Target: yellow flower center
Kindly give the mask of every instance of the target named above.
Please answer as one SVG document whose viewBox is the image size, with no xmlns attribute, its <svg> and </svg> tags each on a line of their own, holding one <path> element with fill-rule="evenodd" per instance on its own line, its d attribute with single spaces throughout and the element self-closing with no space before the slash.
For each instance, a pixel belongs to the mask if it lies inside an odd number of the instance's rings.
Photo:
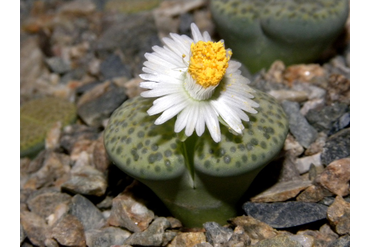
<svg viewBox="0 0 370 247">
<path fill-rule="evenodd" d="M 201 85 L 203 88 L 207 88 L 211 86 L 217 86 L 223 77 L 228 67 L 228 62 L 232 54 L 232 51 L 226 51 L 222 42 L 215 42 L 207 41 L 209 42 L 199 41 L 199 42 L 191 44 L 191 54 L 190 63 L 188 71 L 197 84 Z"/>
</svg>

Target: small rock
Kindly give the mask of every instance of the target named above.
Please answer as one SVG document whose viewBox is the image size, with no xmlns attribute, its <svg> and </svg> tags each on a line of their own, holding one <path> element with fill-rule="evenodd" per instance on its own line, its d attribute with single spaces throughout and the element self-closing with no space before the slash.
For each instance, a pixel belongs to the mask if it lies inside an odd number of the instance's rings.
<svg viewBox="0 0 370 247">
<path fill-rule="evenodd" d="M 181 221 L 173 217 L 166 217 L 168 221 L 169 221 L 171 225 L 171 229 L 177 228 L 181 228 L 182 226 L 182 225 Z"/>
<path fill-rule="evenodd" d="M 44 219 L 36 214 L 28 211 L 21 211 L 20 216 L 21 224 L 25 232 L 27 237 L 31 242 L 33 244 L 37 246 L 44 246 L 44 243 L 47 238 L 50 234 L 50 232 Z"/>
<path fill-rule="evenodd" d="M 67 181 L 62 184 L 62 188 L 75 194 L 92 195 L 96 196 L 100 196 L 104 195 L 107 188 L 107 182 L 106 178 L 103 173 L 91 166 L 87 165 L 81 166 L 75 166 L 71 171 L 71 176 Z"/>
<path fill-rule="evenodd" d="M 324 165 L 327 165 L 336 160 L 348 157 L 350 156 L 350 128 L 346 128 L 329 137 L 326 142 L 321 156 L 321 160 Z"/>
<path fill-rule="evenodd" d="M 335 199 L 333 204 L 329 206 L 328 210 L 327 211 L 327 217 L 330 223 L 333 227 L 336 233 L 341 234 L 339 235 L 349 234 L 350 232 L 350 203 L 345 201 L 341 196 L 337 196 Z"/>
<path fill-rule="evenodd" d="M 207 222 L 203 224 L 203 225 L 206 231 L 205 235 L 206 235 L 207 242 L 208 242 L 213 245 L 220 244 L 225 244 L 230 239 L 233 234 L 233 230 L 229 228 L 224 227 L 219 224 L 215 222 Z"/>
<path fill-rule="evenodd" d="M 142 82 L 142 79 L 138 77 L 137 77 L 123 83 L 123 87 L 125 88 L 125 92 L 128 97 L 128 98 L 132 98 L 140 95 L 141 91 L 142 92 L 146 90 L 140 87 L 140 83 Z M 116 82 L 117 82 L 117 80 L 113 80 Z"/>
<path fill-rule="evenodd" d="M 120 77 L 125 76 L 123 77 L 131 78 L 132 77 L 129 68 L 123 64 L 119 56 L 115 54 L 112 54 L 100 64 L 100 72 L 102 73 L 104 80 L 111 79 L 116 77 Z"/>
<path fill-rule="evenodd" d="M 77 104 L 77 112 L 84 122 L 91 126 L 97 127 L 101 126 L 103 120 L 109 117 L 113 112 L 117 108 L 127 99 L 124 88 L 118 87 L 113 83 L 109 81 L 107 81 L 100 85 L 96 86 L 91 90 L 82 95 Z"/>
<path fill-rule="evenodd" d="M 290 236 L 282 235 L 280 235 L 273 238 L 267 239 L 265 239 L 260 241 L 255 245 L 253 246 L 258 247 L 282 247 L 280 246 L 289 247 L 302 247 L 302 245 L 297 241 L 291 239 Z"/>
<path fill-rule="evenodd" d="M 308 98 L 308 97 L 307 93 L 303 91 L 287 90 L 273 90 L 268 93 L 280 102 L 286 100 L 294 102 L 303 102 L 307 100 Z"/>
<path fill-rule="evenodd" d="M 105 227 L 100 230 L 94 229 L 89 230 L 85 232 L 86 238 L 86 242 L 87 246 L 92 247 L 110 247 L 116 245 L 123 245 L 124 241 L 131 235 L 131 233 L 125 230 L 115 227 Z"/>
<path fill-rule="evenodd" d="M 284 144 L 284 148 L 282 149 L 287 152 L 288 156 L 292 157 L 296 157 L 302 154 L 304 150 L 304 149 L 295 139 L 291 134 L 288 134 Z"/>
<path fill-rule="evenodd" d="M 95 128 L 80 124 L 73 124 L 75 125 L 70 125 L 65 127 L 62 134 L 60 141 L 60 144 L 62 148 L 66 150 L 68 154 L 71 154 L 73 150 L 76 143 L 82 140 L 88 140 L 92 141 L 97 139 L 99 137 L 99 133 L 97 129 Z"/>
<path fill-rule="evenodd" d="M 68 14 L 78 16 L 83 15 L 87 15 L 92 13 L 96 10 L 96 6 L 93 1 L 89 0 L 73 0 L 75 1 L 70 1 L 61 6 L 58 11 L 62 14 Z"/>
<path fill-rule="evenodd" d="M 239 226 L 236 226 L 234 230 L 233 234 L 229 240 L 226 244 L 226 247 L 237 247 L 250 246 L 251 244 L 251 240 L 248 234 L 244 231 L 243 227 Z"/>
<path fill-rule="evenodd" d="M 274 237 L 277 235 L 277 231 L 267 224 L 260 221 L 250 216 L 239 216 L 237 217 L 232 219 L 231 222 L 234 226 L 239 227 L 241 227 L 244 231 L 249 237 L 252 245 L 256 244 L 259 241 L 265 239 Z"/>
<path fill-rule="evenodd" d="M 288 236 L 291 240 L 296 241 L 301 244 L 302 247 L 314 247 L 314 241 L 315 241 L 313 237 L 308 235 L 301 234 L 299 235 Z"/>
<path fill-rule="evenodd" d="M 253 202 L 270 202 L 285 201 L 294 197 L 303 190 L 305 189 L 313 183 L 310 181 L 303 181 L 298 180 L 294 181 L 280 182 L 259 194 L 249 199 Z"/>
<path fill-rule="evenodd" d="M 298 91 L 302 91 L 306 93 L 309 100 L 318 99 L 325 99 L 326 94 L 326 90 L 320 87 L 315 86 L 310 84 L 304 83 L 298 83 L 298 82 L 293 84 L 292 89 Z"/>
<path fill-rule="evenodd" d="M 350 236 L 348 235 L 346 235 L 341 237 L 336 240 L 335 240 L 328 245 L 328 247 L 350 247 Z"/>
<path fill-rule="evenodd" d="M 312 110 L 307 113 L 305 117 L 306 117 L 308 121 L 316 130 L 320 132 L 322 131 L 326 133 L 327 133 L 332 129 L 335 122 L 344 114 L 348 111 L 348 107 L 346 104 L 340 103 L 334 103 L 331 105 L 326 106 L 320 110 Z"/>
<path fill-rule="evenodd" d="M 206 238 L 204 233 L 200 232 L 181 232 L 176 235 L 176 236 L 171 242 L 168 246 L 169 247 L 193 247 L 197 244 L 206 242 Z"/>
<path fill-rule="evenodd" d="M 58 242 L 60 244 L 64 246 L 86 246 L 86 244 L 84 232 L 84 228 L 80 221 L 74 216 L 69 214 L 67 214 L 56 223 L 51 230 L 51 234 L 53 238 L 55 238 Z"/>
<path fill-rule="evenodd" d="M 164 231 L 171 226 L 169 222 L 166 218 L 162 217 L 157 217 L 150 225 L 146 230 L 142 232 L 138 232 L 134 233 L 129 237 L 125 240 L 124 244 L 129 245 L 133 245 L 156 246 L 163 246 L 165 245 L 175 237 L 176 233 L 172 232 L 169 232 L 170 234 Z M 170 239 L 171 237 L 172 235 L 172 239 Z"/>
<path fill-rule="evenodd" d="M 154 218 L 154 213 L 150 210 L 142 203 L 134 199 L 131 195 L 121 194 L 116 197 L 113 200 L 112 208 L 110 217 L 108 219 L 108 224 L 115 226 L 123 227 L 133 232 L 141 232 L 145 230 Z"/>
<path fill-rule="evenodd" d="M 296 166 L 298 170 L 300 173 L 301 174 L 308 172 L 312 163 L 314 165 L 317 167 L 318 167 L 322 166 L 321 159 L 321 153 L 318 153 L 310 156 L 306 156 L 302 158 L 298 158 L 295 160 Z"/>
<path fill-rule="evenodd" d="M 92 160 L 92 165 L 98 170 L 104 173 L 105 172 L 107 171 L 108 167 L 111 163 L 107 155 L 104 144 L 103 135 L 101 134 L 99 138 L 93 143 Z"/>
<path fill-rule="evenodd" d="M 306 82 L 311 82 L 315 79 L 319 78 L 323 78 L 326 74 L 324 68 L 317 64 L 299 64 L 297 65 L 293 65 L 288 67 L 284 72 L 284 79 L 291 83 L 295 81 Z"/>
<path fill-rule="evenodd" d="M 327 135 L 323 132 L 320 132 L 318 135 L 317 139 L 306 149 L 305 154 L 306 156 L 310 156 L 315 154 L 320 153 L 322 152 L 325 145 L 327 139 Z"/>
<path fill-rule="evenodd" d="M 96 208 L 94 204 L 84 197 L 78 194 L 72 198 L 71 203 L 70 210 L 70 214 L 74 215 L 81 222 L 83 226 L 85 231 L 92 229 L 98 229 L 105 224 L 105 220 L 100 210 Z"/>
<path fill-rule="evenodd" d="M 36 172 L 30 175 L 30 177 L 26 183 L 25 183 L 23 188 L 38 189 L 38 188 L 50 186 L 55 184 L 58 178 L 62 177 L 70 172 L 70 160 L 68 155 L 63 154 L 50 151 L 46 151 L 48 152 L 43 153 L 42 158 L 43 158 L 42 163 L 42 167 Z"/>
<path fill-rule="evenodd" d="M 60 57 L 53 57 L 45 59 L 46 64 L 48 65 L 52 72 L 59 74 L 63 74 L 67 72 L 71 69 L 69 64 Z"/>
<path fill-rule="evenodd" d="M 51 127 L 49 131 L 47 131 L 45 141 L 45 149 L 56 150 L 58 147 L 59 149 L 59 140 L 61 135 L 62 129 L 62 125 L 61 121 L 58 121 Z"/>
<path fill-rule="evenodd" d="M 199 243 L 193 246 L 196 247 L 213 247 L 210 243 L 206 242 L 204 243 Z"/>
<path fill-rule="evenodd" d="M 290 201 L 288 202 L 264 203 L 256 203 L 248 202 L 243 204 L 243 208 L 246 213 L 251 216 L 261 221 L 266 223 L 275 228 L 287 228 L 302 225 L 324 219 L 326 218 L 326 214 L 327 206 L 321 204 L 305 202 Z"/>
<path fill-rule="evenodd" d="M 277 182 L 286 182 L 291 181 L 302 180 L 302 178 L 301 178 L 298 170 L 296 167 L 296 165 L 292 157 L 288 156 L 286 156 L 279 171 L 279 176 Z"/>
<path fill-rule="evenodd" d="M 347 112 L 343 114 L 337 121 L 333 123 L 332 127 L 328 134 L 329 135 L 335 134 L 337 132 L 347 127 L 349 127 L 350 121 L 350 114 L 351 113 Z"/>
<path fill-rule="evenodd" d="M 351 103 L 350 102 L 350 80 L 343 75 L 339 74 L 331 74 L 328 81 L 327 90 L 328 91 L 327 100 L 330 102 L 334 102 L 338 101 L 347 104 Z"/>
<path fill-rule="evenodd" d="M 302 116 L 299 110 L 300 110 L 299 104 L 297 102 L 285 101 L 282 104 L 283 108 L 286 113 L 288 117 L 290 131 L 294 136 L 296 139 L 303 147 L 308 148 L 311 143 L 317 138 L 317 131 L 310 125 L 309 124 L 303 115 Z"/>
<path fill-rule="evenodd" d="M 330 192 L 321 186 L 319 185 L 312 185 L 307 188 L 301 193 L 300 193 L 296 199 L 297 201 L 310 202 L 318 202 L 325 198 L 325 197 L 333 195 Z"/>
<path fill-rule="evenodd" d="M 344 158 L 339 160 L 336 160 L 329 164 L 321 174 L 319 180 L 320 184 L 331 192 L 337 195 L 341 196 L 345 196 L 349 194 L 350 167 L 350 158 Z"/>
<path fill-rule="evenodd" d="M 49 226 L 53 226 L 57 221 L 63 217 L 69 212 L 70 208 L 70 202 L 65 202 L 67 203 L 61 203 L 56 206 L 54 212 L 47 217 L 46 219 Z"/>
<path fill-rule="evenodd" d="M 20 244 L 22 244 L 22 243 L 26 237 L 22 224 L 20 224 Z"/>
<path fill-rule="evenodd" d="M 69 203 L 71 201 L 71 197 L 67 194 L 58 192 L 59 191 L 47 190 L 40 190 L 42 191 L 37 191 L 29 197 L 27 201 L 27 205 L 31 212 L 35 213 L 44 218 L 48 217 L 49 215 L 53 214 L 58 205 L 65 203 Z"/>
<path fill-rule="evenodd" d="M 309 111 L 317 111 L 321 109 L 325 106 L 325 99 L 319 98 L 321 99 L 313 99 L 305 102 L 302 107 L 301 106 L 300 113 L 304 116 L 306 116 Z"/>
<path fill-rule="evenodd" d="M 276 83 L 283 83 L 284 77 L 283 79 L 283 74 L 286 68 L 285 69 L 285 65 L 282 61 L 278 60 L 276 61 L 274 61 L 267 72 L 268 73 L 266 73 L 262 75 L 265 80 Z"/>
</svg>

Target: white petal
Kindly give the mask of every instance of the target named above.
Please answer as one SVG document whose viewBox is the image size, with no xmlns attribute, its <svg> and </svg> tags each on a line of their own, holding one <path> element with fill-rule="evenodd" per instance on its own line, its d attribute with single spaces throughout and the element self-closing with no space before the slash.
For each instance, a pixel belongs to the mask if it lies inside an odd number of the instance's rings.
<svg viewBox="0 0 370 247">
<path fill-rule="evenodd" d="M 220 142 L 221 140 L 221 136 L 219 123 L 217 117 L 217 116 L 212 108 L 209 104 L 205 104 L 203 108 L 203 112 L 205 116 L 205 119 L 207 127 L 211 135 L 212 139 L 216 142 Z"/>
<path fill-rule="evenodd" d="M 158 125 L 162 124 L 170 119 L 176 115 L 186 107 L 188 103 L 187 101 L 184 101 L 179 104 L 173 106 L 163 112 L 160 117 L 156 119 L 155 124 Z"/>
<path fill-rule="evenodd" d="M 192 23 L 191 26 L 191 30 L 194 41 L 196 44 L 199 41 L 204 41 L 204 39 L 201 33 L 200 32 L 200 31 L 196 25 L 197 24 Z"/>
<path fill-rule="evenodd" d="M 187 125 L 187 123 L 190 113 L 191 115 L 190 107 L 185 107 L 183 111 L 178 114 L 177 119 L 175 123 L 174 131 L 177 133 L 181 132 Z"/>
<path fill-rule="evenodd" d="M 150 115 L 154 115 L 162 112 L 170 108 L 175 105 L 177 105 L 185 101 L 186 99 L 183 97 L 179 97 L 179 95 L 175 94 L 170 94 L 157 99 L 153 102 L 153 106 L 146 112 Z"/>
<path fill-rule="evenodd" d="M 210 36 L 208 32 L 206 31 L 204 32 L 203 33 L 204 41 L 209 42 L 207 41 L 212 41 Z"/>
<path fill-rule="evenodd" d="M 185 132 L 185 133 L 187 136 L 191 136 L 194 131 L 194 129 L 197 123 L 198 120 L 199 122 L 198 115 L 199 115 L 198 102 L 196 102 L 189 107 L 191 112 L 188 118 L 186 127 Z"/>
</svg>

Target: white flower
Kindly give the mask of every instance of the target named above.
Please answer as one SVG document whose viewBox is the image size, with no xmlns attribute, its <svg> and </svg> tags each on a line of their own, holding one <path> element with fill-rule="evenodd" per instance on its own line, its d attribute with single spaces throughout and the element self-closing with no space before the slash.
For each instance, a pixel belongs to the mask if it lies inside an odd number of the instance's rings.
<svg viewBox="0 0 370 247">
<path fill-rule="evenodd" d="M 185 35 L 170 34 L 171 38 L 163 38 L 165 45 L 164 47 L 153 46 L 154 52 L 144 54 L 147 60 L 144 64 L 143 72 L 140 76 L 144 81 L 139 86 L 150 90 L 141 93 L 141 97 L 158 97 L 153 103 L 152 107 L 147 111 L 149 115 L 162 114 L 156 119 L 155 124 L 160 125 L 177 115 L 174 130 L 177 134 L 185 128 L 185 136 L 191 136 L 195 130 L 199 137 L 204 133 L 206 125 L 214 141 L 219 143 L 221 139 L 219 120 L 236 133 L 241 134 L 244 128 L 242 121 L 249 121 L 247 113 L 258 113 L 255 109 L 259 105 L 252 100 L 254 90 L 248 86 L 249 80 L 241 75 L 239 68 L 241 63 L 229 60 L 232 54 L 230 49 L 226 50 L 222 40 L 218 42 L 212 42 L 208 32 L 201 34 L 197 26 L 192 22 L 191 27 L 193 39 Z"/>
</svg>

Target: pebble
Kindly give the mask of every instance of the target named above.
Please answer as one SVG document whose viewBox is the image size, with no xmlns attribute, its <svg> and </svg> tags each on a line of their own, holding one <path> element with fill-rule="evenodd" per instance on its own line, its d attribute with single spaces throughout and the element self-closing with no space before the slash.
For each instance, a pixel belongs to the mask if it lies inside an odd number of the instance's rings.
<svg viewBox="0 0 370 247">
<path fill-rule="evenodd" d="M 336 195 L 345 196 L 349 194 L 349 190 L 350 170 L 350 158 L 342 158 L 344 159 L 336 160 L 329 164 L 321 174 L 319 179 L 319 183 L 324 187 Z"/>
<path fill-rule="evenodd" d="M 74 1 L 70 1 L 62 5 L 59 9 L 59 13 L 66 14 L 77 15 L 75 16 L 82 15 L 87 15 L 92 13 L 96 10 L 96 6 L 92 0 L 72 0 Z"/>
<path fill-rule="evenodd" d="M 121 246 L 124 242 L 131 234 L 129 231 L 115 227 L 106 227 L 98 230 L 96 229 L 91 229 L 85 232 L 87 246 L 92 247 L 109 247 L 117 245 Z"/>
<path fill-rule="evenodd" d="M 272 82 L 281 84 L 284 80 L 283 75 L 286 68 L 284 63 L 282 61 L 278 60 L 272 63 L 268 71 L 267 72 L 262 74 L 262 76 L 264 79 L 264 80 Z"/>
<path fill-rule="evenodd" d="M 56 239 L 58 243 L 64 246 L 79 246 L 83 247 L 86 246 L 85 236 L 84 232 L 84 228 L 80 221 L 74 216 L 70 214 L 68 214 L 63 217 L 52 227 L 51 232 L 51 236 Z"/>
<path fill-rule="evenodd" d="M 307 83 L 299 83 L 297 82 L 293 84 L 292 88 L 293 90 L 305 92 L 307 95 L 308 100 L 321 99 L 325 99 L 326 94 L 326 90 L 320 87 Z"/>
<path fill-rule="evenodd" d="M 322 152 L 325 145 L 327 139 L 327 135 L 323 132 L 319 132 L 318 135 L 317 139 L 306 149 L 305 154 L 306 156 L 310 156 L 315 154 L 320 153 Z"/>
<path fill-rule="evenodd" d="M 70 208 L 70 214 L 75 216 L 82 224 L 84 228 L 85 232 L 91 229 L 98 229 L 102 227 L 105 223 L 105 221 L 104 217 L 99 209 L 90 201 L 81 195 L 77 194 L 72 198 Z"/>
<path fill-rule="evenodd" d="M 350 82 L 349 77 L 347 78 L 346 76 L 339 74 L 331 74 L 328 81 L 327 88 L 328 93 L 327 98 L 328 102 L 336 102 L 338 101 L 347 104 L 351 103 L 350 102 Z"/>
<path fill-rule="evenodd" d="M 93 142 L 92 155 L 92 166 L 93 166 L 98 170 L 104 173 L 105 172 L 106 172 L 108 168 L 111 163 L 107 155 L 104 144 L 103 135 L 100 135 L 100 136 L 97 140 Z"/>
<path fill-rule="evenodd" d="M 325 70 L 319 65 L 317 64 L 299 64 L 297 65 L 292 65 L 287 68 L 284 72 L 284 79 L 288 81 L 288 83 L 293 83 L 294 81 L 305 82 L 305 83 L 309 82 L 313 82 L 313 81 L 318 79 L 319 78 L 323 78 L 326 74 Z"/>
<path fill-rule="evenodd" d="M 35 191 L 33 194 L 32 193 L 29 197 L 27 201 L 27 205 L 31 212 L 35 213 L 43 218 L 47 218 L 49 215 L 53 214 L 58 205 L 68 203 L 71 201 L 71 196 L 65 193 L 61 193 L 55 189 L 43 189 Z"/>
<path fill-rule="evenodd" d="M 215 222 L 207 222 L 203 224 L 203 226 L 206 231 L 205 235 L 208 242 L 213 245 L 220 244 L 226 244 L 233 234 L 233 230 L 229 228 L 221 226 L 221 225 Z"/>
<path fill-rule="evenodd" d="M 125 240 L 124 244 L 129 245 L 133 245 L 156 246 L 164 246 L 170 242 L 176 235 L 176 232 L 168 231 L 164 231 L 171 226 L 170 225 L 169 221 L 165 218 L 163 217 L 159 217 L 154 220 L 146 230 L 142 232 L 138 232 L 134 233 L 129 237 Z"/>
<path fill-rule="evenodd" d="M 306 156 L 302 158 L 297 158 L 295 161 L 296 166 L 300 174 L 302 174 L 308 172 L 310 168 L 311 164 L 312 164 L 317 167 L 318 167 L 322 166 L 321 157 L 321 153 L 318 153 L 310 156 Z"/>
<path fill-rule="evenodd" d="M 231 224 L 237 227 L 241 227 L 243 230 L 249 237 L 252 245 L 256 244 L 257 242 L 261 240 L 275 237 L 278 233 L 277 231 L 267 224 L 256 219 L 250 216 L 248 216 L 242 215 L 244 216 L 239 216 L 234 218 L 231 220 Z"/>
<path fill-rule="evenodd" d="M 47 131 L 45 141 L 45 149 L 54 150 L 58 149 L 59 147 L 59 140 L 61 135 L 62 129 L 62 122 L 60 121 L 58 121 L 52 125 L 49 131 Z"/>
<path fill-rule="evenodd" d="M 338 237 L 338 235 L 330 229 L 330 226 L 326 224 L 325 224 L 320 227 L 319 231 L 317 230 L 300 230 L 298 231 L 296 236 L 303 235 L 310 236 L 314 238 L 314 247 L 318 246 L 321 247 L 325 247 L 327 246 L 334 241 L 336 241 Z"/>
<path fill-rule="evenodd" d="M 297 196 L 296 200 L 298 201 L 309 202 L 318 202 L 324 199 L 325 197 L 333 195 L 329 191 L 320 185 L 316 184 L 313 184 L 307 188 Z"/>
<path fill-rule="evenodd" d="M 302 115 L 301 116 L 300 109 L 298 102 L 284 101 L 282 103 L 283 108 L 287 115 L 289 124 L 290 132 L 293 134 L 296 139 L 303 147 L 308 148 L 311 143 L 316 139 L 318 134 L 316 130 L 307 122 L 306 118 Z"/>
<path fill-rule="evenodd" d="M 287 156 L 282 163 L 282 165 L 279 172 L 278 182 L 286 182 L 291 181 L 302 180 L 302 178 L 301 178 L 298 170 L 294 161 L 293 162 L 293 158 L 289 156 Z"/>
<path fill-rule="evenodd" d="M 51 151 L 47 151 L 40 154 L 41 163 L 41 168 L 35 172 L 30 175 L 29 179 L 25 183 L 23 188 L 38 189 L 38 188 L 51 186 L 55 184 L 59 178 L 61 178 L 66 175 L 70 172 L 70 159 L 67 155 Z"/>
<path fill-rule="evenodd" d="M 346 128 L 329 137 L 326 142 L 321 156 L 321 160 L 324 165 L 327 165 L 336 160 L 343 158 L 349 157 L 350 155 L 350 128 Z"/>
<path fill-rule="evenodd" d="M 336 121 L 348 111 L 348 107 L 346 104 L 340 103 L 334 103 L 331 105 L 326 106 L 320 110 L 310 110 L 305 116 L 308 121 L 317 131 L 322 132 L 328 133 L 334 126 L 333 126 Z"/>
<path fill-rule="evenodd" d="M 69 64 L 60 57 L 58 57 L 54 56 L 56 57 L 52 57 L 45 59 L 45 61 L 46 63 L 51 70 L 53 72 L 59 74 L 63 74 L 67 72 L 71 69 Z"/>
<path fill-rule="evenodd" d="M 291 90 L 272 90 L 268 92 L 268 93 L 280 102 L 286 100 L 294 102 L 303 102 L 307 100 L 308 98 L 308 97 L 307 93 L 303 91 Z"/>
<path fill-rule="evenodd" d="M 20 224 L 20 244 L 22 244 L 22 243 L 26 237 L 26 235 L 23 228 L 22 224 Z"/>
<path fill-rule="evenodd" d="M 79 124 L 73 124 L 75 125 L 70 125 L 65 127 L 64 129 L 60 140 L 60 144 L 63 149 L 69 154 L 71 154 L 77 143 L 82 140 L 87 140 L 91 141 L 95 140 L 99 137 L 99 133 L 97 128 L 91 127 L 85 125 Z"/>
<path fill-rule="evenodd" d="M 282 182 L 277 183 L 268 189 L 257 195 L 251 198 L 250 197 L 251 202 L 276 202 L 285 201 L 289 199 L 293 198 L 298 195 L 301 191 L 305 189 L 313 183 L 310 181 L 294 180 L 296 181 L 292 181 Z"/>
<path fill-rule="evenodd" d="M 207 242 L 203 243 L 199 243 L 193 246 L 196 247 L 212 247 L 214 246 Z"/>
<path fill-rule="evenodd" d="M 250 246 L 251 244 L 251 239 L 241 226 L 236 226 L 234 230 L 233 234 L 229 240 L 226 244 L 227 247 L 237 247 Z"/>
<path fill-rule="evenodd" d="M 100 71 L 104 79 L 104 80 L 111 79 L 117 77 L 121 77 L 132 78 L 131 73 L 129 68 L 123 64 L 119 56 L 115 54 L 113 54 L 106 58 L 100 65 Z"/>
<path fill-rule="evenodd" d="M 176 235 L 176 236 L 171 242 L 168 246 L 169 247 L 193 247 L 197 244 L 206 242 L 206 238 L 204 233 L 202 232 L 181 232 Z"/>
<path fill-rule="evenodd" d="M 313 237 L 308 235 L 301 234 L 299 235 L 288 236 L 291 240 L 296 241 L 301 244 L 302 247 L 314 247 L 314 239 Z"/>
<path fill-rule="evenodd" d="M 109 81 L 107 81 L 102 84 L 96 86 L 81 96 L 81 97 L 77 103 L 77 110 L 78 114 L 86 124 L 87 123 L 89 126 L 98 127 L 102 125 L 102 121 L 110 116 L 116 108 L 118 108 L 127 98 L 124 88 L 118 87 L 113 83 Z"/>
<path fill-rule="evenodd" d="M 350 123 L 350 114 L 349 112 L 345 112 L 338 120 L 333 123 L 332 127 L 329 132 L 328 135 L 330 135 L 334 134 L 339 131 L 347 127 L 349 127 Z"/>
<path fill-rule="evenodd" d="M 302 154 L 304 150 L 304 149 L 296 140 L 292 135 L 288 133 L 287 137 L 286 137 L 284 145 L 283 150 L 286 151 L 288 156 L 291 157 L 296 157 Z"/>
<path fill-rule="evenodd" d="M 87 195 L 100 196 L 104 195 L 108 185 L 107 183 L 106 176 L 102 172 L 91 166 L 87 165 L 80 166 L 75 166 L 71 171 L 71 175 L 69 179 L 62 184 L 62 188 L 72 193 L 77 194 Z"/>
<path fill-rule="evenodd" d="M 301 243 L 297 241 L 293 240 L 288 236 L 284 235 L 280 235 L 273 238 L 267 239 L 265 239 L 260 241 L 255 245 L 253 246 L 258 247 L 278 247 L 282 246 L 287 247 L 302 247 Z"/>
<path fill-rule="evenodd" d="M 303 202 L 293 201 L 287 202 L 265 203 L 256 203 L 248 202 L 243 204 L 243 209 L 248 215 L 253 217 L 261 221 L 266 223 L 275 228 L 286 228 L 298 226 L 318 221 L 326 218 L 326 213 L 327 207 L 324 205 L 316 203 Z"/>
<path fill-rule="evenodd" d="M 31 243 L 37 246 L 44 246 L 44 243 L 47 238 L 50 234 L 50 230 L 49 230 L 45 221 L 42 217 L 34 213 L 27 211 L 23 211 L 21 212 L 20 213 L 20 220 L 25 233 L 26 233 L 27 238 L 31 241 Z"/>
<path fill-rule="evenodd" d="M 341 196 L 337 196 L 334 201 L 332 205 L 330 205 L 327 211 L 327 217 L 331 225 L 336 233 L 340 235 L 349 234 L 350 232 L 350 203 L 345 201 Z"/>
<path fill-rule="evenodd" d="M 319 98 L 320 99 L 315 99 L 309 100 L 303 103 L 303 105 L 300 110 L 300 112 L 304 117 L 310 111 L 316 111 L 322 109 L 325 105 L 325 99 Z"/>
<path fill-rule="evenodd" d="M 108 223 L 113 226 L 117 226 L 125 228 L 133 232 L 141 232 L 147 229 L 150 223 L 154 218 L 154 213 L 150 210 L 142 203 L 136 200 L 131 196 L 123 193 L 114 198 L 113 200 L 111 214 L 108 219 Z"/>
<path fill-rule="evenodd" d="M 344 235 L 346 236 L 343 236 L 332 242 L 327 246 L 329 247 L 350 247 L 350 236 L 348 235 Z"/>
</svg>

